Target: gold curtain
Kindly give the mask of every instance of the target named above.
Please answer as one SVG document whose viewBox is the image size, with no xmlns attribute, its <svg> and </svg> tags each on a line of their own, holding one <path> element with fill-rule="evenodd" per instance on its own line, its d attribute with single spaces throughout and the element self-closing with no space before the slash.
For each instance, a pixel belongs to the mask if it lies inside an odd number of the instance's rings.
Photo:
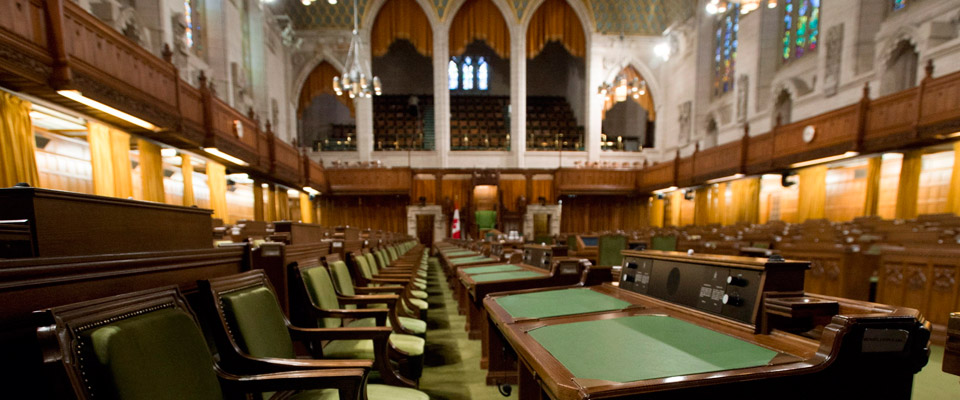
<svg viewBox="0 0 960 400">
<path fill-rule="evenodd" d="M 449 39 L 450 56 L 460 56 L 465 52 L 468 45 L 477 40 L 482 40 L 500 57 L 504 59 L 510 58 L 510 34 L 506 23 L 500 11 L 491 0 L 469 0 L 459 9 L 450 26 Z"/>
<path fill-rule="evenodd" d="M 882 156 L 868 158 L 864 207 L 863 212 L 863 216 L 874 216 L 878 215 L 879 194 L 880 182 L 882 167 Z"/>
<path fill-rule="evenodd" d="M 315 214 L 313 204 L 308 193 L 300 192 L 299 197 L 301 216 L 301 221 L 304 223 L 314 223 L 314 216 Z"/>
<path fill-rule="evenodd" d="M 960 216 L 960 141 L 953 142 L 954 160 L 948 195 L 948 211 Z"/>
<path fill-rule="evenodd" d="M 909 219 L 916 218 L 917 214 L 917 205 L 919 189 L 920 177 L 922 169 L 922 151 L 918 150 L 912 150 L 904 153 L 899 181 L 896 206 L 895 218 L 900 219 Z"/>
<path fill-rule="evenodd" d="M 267 189 L 267 205 L 265 209 L 265 215 L 266 221 L 271 222 L 278 221 L 277 214 L 277 200 L 276 185 L 270 184 Z"/>
<path fill-rule="evenodd" d="M 695 204 L 694 213 L 694 223 L 698 226 L 702 226 L 710 224 L 710 186 L 700 186 L 695 191 L 695 196 L 694 200 Z"/>
<path fill-rule="evenodd" d="M 39 178 L 35 155 L 36 150 L 32 124 L 29 114 L 31 107 L 31 103 L 9 93 L 0 92 L 0 187 L 9 187 L 21 182 L 29 184 L 34 187 L 39 186 Z"/>
<path fill-rule="evenodd" d="M 683 192 L 678 190 L 670 193 L 670 206 L 671 204 L 669 219 L 669 225 L 678 227 L 681 226 L 681 214 L 682 202 L 684 201 Z"/>
<path fill-rule="evenodd" d="M 826 189 L 826 177 L 828 170 L 827 165 L 820 165 L 802 169 L 798 171 L 798 222 L 801 223 L 809 219 L 821 219 L 825 218 Z"/>
<path fill-rule="evenodd" d="M 585 37 L 580 20 L 574 11 L 565 0 L 546 0 L 537 10 L 530 22 L 527 32 L 527 57 L 532 59 L 542 51 L 548 42 L 559 41 L 572 56 L 581 58 L 585 57 Z"/>
<path fill-rule="evenodd" d="M 181 172 L 183 176 L 183 193 L 182 204 L 185 206 L 192 206 L 196 204 L 193 183 L 193 173 L 194 169 L 191 160 L 191 154 L 181 153 Z"/>
<path fill-rule="evenodd" d="M 142 196 L 142 200 L 164 203 L 165 197 L 163 182 L 164 177 L 161 150 L 160 146 L 143 139 L 137 139 L 137 147 L 139 151 L 140 159 Z"/>
<path fill-rule="evenodd" d="M 213 161 L 208 161 L 206 165 L 207 182 L 209 187 L 211 209 L 213 209 L 213 218 L 220 218 L 226 223 L 231 223 L 228 220 L 226 193 L 227 187 L 225 166 Z"/>
<path fill-rule="evenodd" d="M 263 193 L 263 184 L 261 181 L 255 180 L 253 184 L 254 208 L 254 220 L 259 221 L 265 221 Z"/>
<path fill-rule="evenodd" d="M 130 145 L 130 135 L 126 133 L 109 127 L 100 123 L 91 121 L 88 125 L 88 141 L 90 149 L 94 189 L 94 194 L 122 198 L 128 198 L 132 196 L 132 175 L 129 151 Z"/>
<path fill-rule="evenodd" d="M 390 46 L 398 39 L 405 39 L 412 43 L 418 52 L 427 57 L 432 57 L 433 35 L 430 23 L 419 4 L 414 0 L 389 0 L 383 6 L 378 13 L 371 32 L 371 50 L 373 57 L 382 57 L 388 52 Z"/>
<path fill-rule="evenodd" d="M 305 81 L 301 90 L 299 99 L 297 112 L 299 117 L 309 107 L 314 98 L 322 94 L 328 94 L 335 97 L 340 102 L 346 106 L 350 111 L 351 116 L 355 115 L 354 101 L 345 94 L 337 97 L 332 85 L 332 81 L 334 77 L 340 76 L 340 73 L 334 66 L 327 62 L 322 62 L 312 71 Z"/>
<path fill-rule="evenodd" d="M 726 216 L 726 195 L 727 183 L 723 182 L 711 187 L 710 192 L 711 192 L 710 201 L 710 223 L 715 224 L 724 224 Z"/>
<path fill-rule="evenodd" d="M 656 121 L 656 114 L 651 93 L 648 87 L 645 93 L 635 98 L 629 95 L 627 97 L 628 100 L 636 102 L 648 112 L 648 120 L 652 121 Z M 634 67 L 628 65 L 617 75 L 629 82 L 630 82 L 637 78 L 640 82 L 645 80 Z M 606 96 L 602 116 L 604 118 L 607 111 L 617 104 L 613 96 Z M 618 84 L 621 82 L 614 82 L 614 84 Z"/>
<path fill-rule="evenodd" d="M 755 223 L 759 222 L 759 204 L 760 178 L 747 178 L 733 181 L 728 183 L 730 186 L 730 197 L 725 203 L 727 209 L 722 218 L 724 225 L 730 225 L 742 222 L 747 223 Z"/>
<path fill-rule="evenodd" d="M 278 186 L 276 189 L 277 217 L 280 221 L 290 220 L 290 214 L 289 197 L 286 189 Z"/>
<path fill-rule="evenodd" d="M 649 222 L 650 226 L 655 227 L 663 227 L 664 218 L 665 200 L 659 199 L 655 196 L 651 198 L 651 204 L 649 214 L 650 221 Z"/>
</svg>

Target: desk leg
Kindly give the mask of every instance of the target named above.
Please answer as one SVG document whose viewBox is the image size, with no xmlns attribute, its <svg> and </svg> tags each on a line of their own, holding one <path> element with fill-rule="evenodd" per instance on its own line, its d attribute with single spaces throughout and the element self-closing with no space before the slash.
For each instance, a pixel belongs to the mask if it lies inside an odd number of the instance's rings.
<svg viewBox="0 0 960 400">
<path fill-rule="evenodd" d="M 518 399 L 523 400 L 541 400 L 545 398 L 543 391 L 533 374 L 532 370 L 524 363 L 518 363 Z"/>
<path fill-rule="evenodd" d="M 481 366 L 488 369 L 486 380 L 487 385 L 507 384 L 516 385 L 518 382 L 517 372 L 518 368 L 517 356 L 494 323 L 488 318 L 485 323 L 484 338 L 483 357 L 481 361 Z M 487 362 L 485 366 L 482 364 L 485 359 Z"/>
<path fill-rule="evenodd" d="M 468 339 L 473 340 L 477 340 L 481 339 L 482 333 L 482 325 L 484 324 L 485 318 L 484 309 L 478 307 L 476 303 L 472 300 L 468 293 L 466 301 L 467 305 L 466 306 L 468 314 L 467 323 Z"/>
</svg>

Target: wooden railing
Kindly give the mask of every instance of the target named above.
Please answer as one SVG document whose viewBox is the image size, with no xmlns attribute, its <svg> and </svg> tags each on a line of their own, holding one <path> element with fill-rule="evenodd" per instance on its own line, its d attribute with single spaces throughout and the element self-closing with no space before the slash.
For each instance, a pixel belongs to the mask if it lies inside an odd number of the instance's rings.
<svg viewBox="0 0 960 400">
<path fill-rule="evenodd" d="M 636 191 L 636 170 L 622 169 L 592 169 L 583 168 L 579 169 L 559 169 L 556 173 L 557 190 L 562 194 L 628 194 Z"/>
</svg>

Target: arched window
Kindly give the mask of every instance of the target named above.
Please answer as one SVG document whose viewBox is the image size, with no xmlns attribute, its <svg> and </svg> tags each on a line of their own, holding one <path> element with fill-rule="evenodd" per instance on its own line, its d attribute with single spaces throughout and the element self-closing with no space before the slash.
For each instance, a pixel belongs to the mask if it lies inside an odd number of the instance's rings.
<svg viewBox="0 0 960 400">
<path fill-rule="evenodd" d="M 186 27 L 185 30 L 185 44 L 188 48 L 192 48 L 194 44 L 193 25 L 193 5 L 191 4 L 191 0 L 184 0 L 184 14 Z"/>
<path fill-rule="evenodd" d="M 474 68 L 471 57 L 467 56 L 464 60 L 462 68 L 463 78 L 463 90 L 472 90 L 474 87 Z"/>
<path fill-rule="evenodd" d="M 818 46 L 820 0 L 786 0 L 784 6 L 782 36 L 782 60 L 787 61 L 800 57 L 807 53 L 815 50 Z"/>
<path fill-rule="evenodd" d="M 720 96 L 732 90 L 734 82 L 735 63 L 738 43 L 739 17 L 739 6 L 735 4 L 731 4 L 726 13 L 721 17 L 717 23 L 715 34 L 714 77 L 714 96 Z"/>
<path fill-rule="evenodd" d="M 773 117 L 773 121 L 774 125 L 785 125 L 791 123 L 792 103 L 792 99 L 790 93 L 785 89 L 780 91 L 775 102 Z"/>
<path fill-rule="evenodd" d="M 906 0 L 892 0 L 892 9 L 893 11 L 897 11 L 902 9 L 906 6 L 907 2 Z"/>
<path fill-rule="evenodd" d="M 477 79 L 478 81 L 477 88 L 482 91 L 488 90 L 488 83 L 489 77 L 488 64 L 484 58 L 480 57 L 478 61 Z"/>
<path fill-rule="evenodd" d="M 880 95 L 885 95 L 912 88 L 916 86 L 919 56 L 913 44 L 906 40 L 904 40 L 898 43 L 886 64 L 886 68 L 881 75 Z"/>
<path fill-rule="evenodd" d="M 455 90 L 459 88 L 459 70 L 458 65 L 455 58 L 449 61 L 448 66 L 448 82 L 449 90 Z"/>
</svg>

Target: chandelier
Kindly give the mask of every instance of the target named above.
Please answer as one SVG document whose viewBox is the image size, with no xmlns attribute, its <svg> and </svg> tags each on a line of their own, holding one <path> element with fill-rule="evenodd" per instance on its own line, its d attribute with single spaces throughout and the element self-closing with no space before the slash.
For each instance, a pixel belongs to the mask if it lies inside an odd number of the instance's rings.
<svg viewBox="0 0 960 400">
<path fill-rule="evenodd" d="M 344 72 L 342 77 L 333 77 L 333 88 L 336 94 L 339 96 L 346 92 L 351 99 L 370 97 L 373 95 L 382 95 L 380 79 L 372 74 L 369 62 L 362 58 L 362 43 L 359 35 L 358 24 L 358 11 L 357 0 L 354 0 L 354 28 L 352 32 L 352 36 L 347 58 L 344 64 Z"/>
<path fill-rule="evenodd" d="M 759 8 L 763 0 L 709 0 L 706 6 L 706 12 L 709 14 L 721 14 L 726 12 L 730 3 L 736 3 L 740 4 L 740 14 L 744 15 Z M 776 8 L 778 4 L 777 0 L 766 0 L 767 6 L 769 8 Z"/>
<path fill-rule="evenodd" d="M 626 100 L 629 95 L 635 99 L 639 99 L 639 97 L 646 94 L 646 81 L 638 78 L 634 78 L 628 81 L 626 77 L 621 75 L 615 80 L 613 84 L 605 82 L 598 89 L 598 94 L 608 98 L 612 97 L 617 102 L 622 102 Z"/>
</svg>

